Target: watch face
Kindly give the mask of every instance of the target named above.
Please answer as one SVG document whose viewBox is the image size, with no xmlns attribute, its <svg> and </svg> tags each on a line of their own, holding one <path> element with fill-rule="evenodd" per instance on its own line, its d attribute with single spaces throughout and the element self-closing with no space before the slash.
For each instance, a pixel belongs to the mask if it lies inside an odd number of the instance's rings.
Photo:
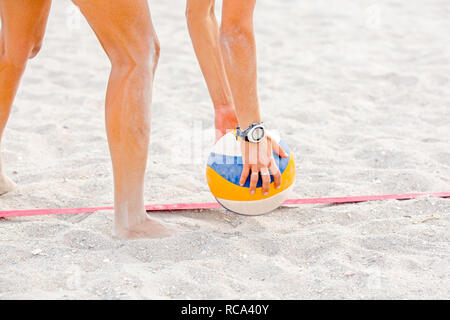
<svg viewBox="0 0 450 320">
<path fill-rule="evenodd" d="M 252 131 L 251 136 L 252 134 L 252 139 L 256 141 L 259 141 L 264 138 L 264 131 L 263 127 L 257 127 Z"/>
</svg>

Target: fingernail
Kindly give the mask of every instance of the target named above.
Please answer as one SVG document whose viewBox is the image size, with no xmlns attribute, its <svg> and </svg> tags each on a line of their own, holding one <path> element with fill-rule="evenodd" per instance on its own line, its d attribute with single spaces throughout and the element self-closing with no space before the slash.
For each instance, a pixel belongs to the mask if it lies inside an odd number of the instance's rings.
<svg viewBox="0 0 450 320">
<path fill-rule="evenodd" d="M 274 187 L 277 189 L 280 189 L 281 187 L 281 185 L 279 186 Z"/>
<path fill-rule="evenodd" d="M 249 192 L 251 193 L 249 194 L 253 194 L 252 195 L 256 192 L 253 190 Z"/>
<path fill-rule="evenodd" d="M 264 196 L 268 195 L 268 192 L 264 192 L 263 194 Z"/>
<path fill-rule="evenodd" d="M 244 185 L 241 183 L 238 184 L 242 187 Z"/>
</svg>

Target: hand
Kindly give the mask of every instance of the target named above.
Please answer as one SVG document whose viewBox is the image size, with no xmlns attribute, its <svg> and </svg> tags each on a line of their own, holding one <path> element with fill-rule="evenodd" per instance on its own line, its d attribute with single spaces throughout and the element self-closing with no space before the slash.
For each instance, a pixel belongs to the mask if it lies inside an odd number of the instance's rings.
<svg viewBox="0 0 450 320">
<path fill-rule="evenodd" d="M 275 188 L 280 188 L 281 184 L 281 174 L 279 169 L 273 156 L 273 152 L 274 152 L 283 158 L 287 158 L 290 156 L 270 137 L 268 136 L 258 143 L 253 143 L 245 141 L 241 141 L 241 148 L 243 163 L 243 169 L 240 180 L 240 186 L 244 185 L 250 173 L 251 176 L 250 181 L 250 193 L 254 194 L 256 190 L 256 186 L 260 175 L 262 180 L 262 194 L 267 196 L 270 186 L 270 174 L 273 175 Z"/>
</svg>

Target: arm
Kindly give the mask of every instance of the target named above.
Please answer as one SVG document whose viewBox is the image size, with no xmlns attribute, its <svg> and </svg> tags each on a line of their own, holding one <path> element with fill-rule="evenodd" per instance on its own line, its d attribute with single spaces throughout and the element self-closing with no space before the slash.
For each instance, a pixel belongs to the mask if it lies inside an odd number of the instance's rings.
<svg viewBox="0 0 450 320">
<path fill-rule="evenodd" d="M 233 96 L 240 127 L 245 130 L 252 124 L 261 121 L 257 89 L 257 74 L 256 49 L 253 26 L 253 14 L 256 0 L 224 0 L 223 7 L 221 33 L 221 44 L 227 73 Z M 281 183 L 281 175 L 273 157 L 272 150 L 282 157 L 288 157 L 276 142 L 269 137 L 258 143 L 241 142 L 244 165 L 240 183 L 244 184 L 251 171 L 250 186 L 250 193 L 254 194 L 260 174 L 263 184 L 261 193 L 268 194 L 270 185 L 270 178 L 269 171 L 273 175 L 275 188 L 279 187 Z"/>
<path fill-rule="evenodd" d="M 257 89 L 257 74 L 256 49 L 253 26 L 253 13 L 255 5 L 255 0 L 224 0 L 223 7 L 221 31 L 220 35 L 222 51 L 224 54 L 225 67 L 234 98 L 236 111 L 241 128 L 247 128 L 253 123 L 262 121 L 261 120 Z"/>
<path fill-rule="evenodd" d="M 214 6 L 215 0 L 187 0 L 186 17 L 191 40 L 204 77 L 206 81 L 210 95 L 214 105 L 215 115 L 216 141 L 225 134 L 227 130 L 234 129 L 237 125 L 237 120 L 234 108 L 232 93 L 228 81 L 220 47 L 219 32 L 219 27 L 214 12 Z"/>
<path fill-rule="evenodd" d="M 255 0 L 224 0 L 223 7 L 222 25 L 220 33 L 214 13 L 214 0 L 188 0 L 186 14 L 190 34 L 196 54 L 214 104 L 216 119 L 216 139 L 223 135 L 227 129 L 235 129 L 238 124 L 244 129 L 253 123 L 261 121 L 256 84 L 256 51 L 253 30 L 253 23 L 252 19 Z M 259 176 L 259 172 L 262 172 L 263 187 L 261 192 L 268 193 L 270 186 L 270 178 L 267 174 L 271 171 L 274 177 L 274 186 L 279 186 L 281 182 L 281 176 L 273 158 L 272 150 L 282 156 L 286 156 L 283 150 L 269 138 L 257 144 L 242 142 L 242 153 L 245 164 L 243 170 L 241 180 L 243 185 L 252 170 L 250 192 L 254 194 Z"/>
</svg>

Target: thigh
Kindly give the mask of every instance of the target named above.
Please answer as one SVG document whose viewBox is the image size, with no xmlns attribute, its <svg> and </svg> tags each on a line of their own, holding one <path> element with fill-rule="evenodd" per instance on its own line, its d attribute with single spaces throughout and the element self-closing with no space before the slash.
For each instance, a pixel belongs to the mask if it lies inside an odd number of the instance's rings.
<svg viewBox="0 0 450 320">
<path fill-rule="evenodd" d="M 48 16 L 51 4 L 51 0 L 0 0 L 0 14 L 2 23 L 1 36 L 1 47 L 2 53 L 7 53 L 14 57 L 19 57 L 26 54 L 29 55 L 33 49 L 40 46 L 44 35 Z"/>
<path fill-rule="evenodd" d="M 72 0 L 78 6 L 97 36 L 108 56 L 113 61 L 121 62 L 124 59 L 129 59 L 136 60 L 146 56 L 155 48 L 156 36 L 152 23 L 147 0 L 85 0 Z"/>
</svg>

